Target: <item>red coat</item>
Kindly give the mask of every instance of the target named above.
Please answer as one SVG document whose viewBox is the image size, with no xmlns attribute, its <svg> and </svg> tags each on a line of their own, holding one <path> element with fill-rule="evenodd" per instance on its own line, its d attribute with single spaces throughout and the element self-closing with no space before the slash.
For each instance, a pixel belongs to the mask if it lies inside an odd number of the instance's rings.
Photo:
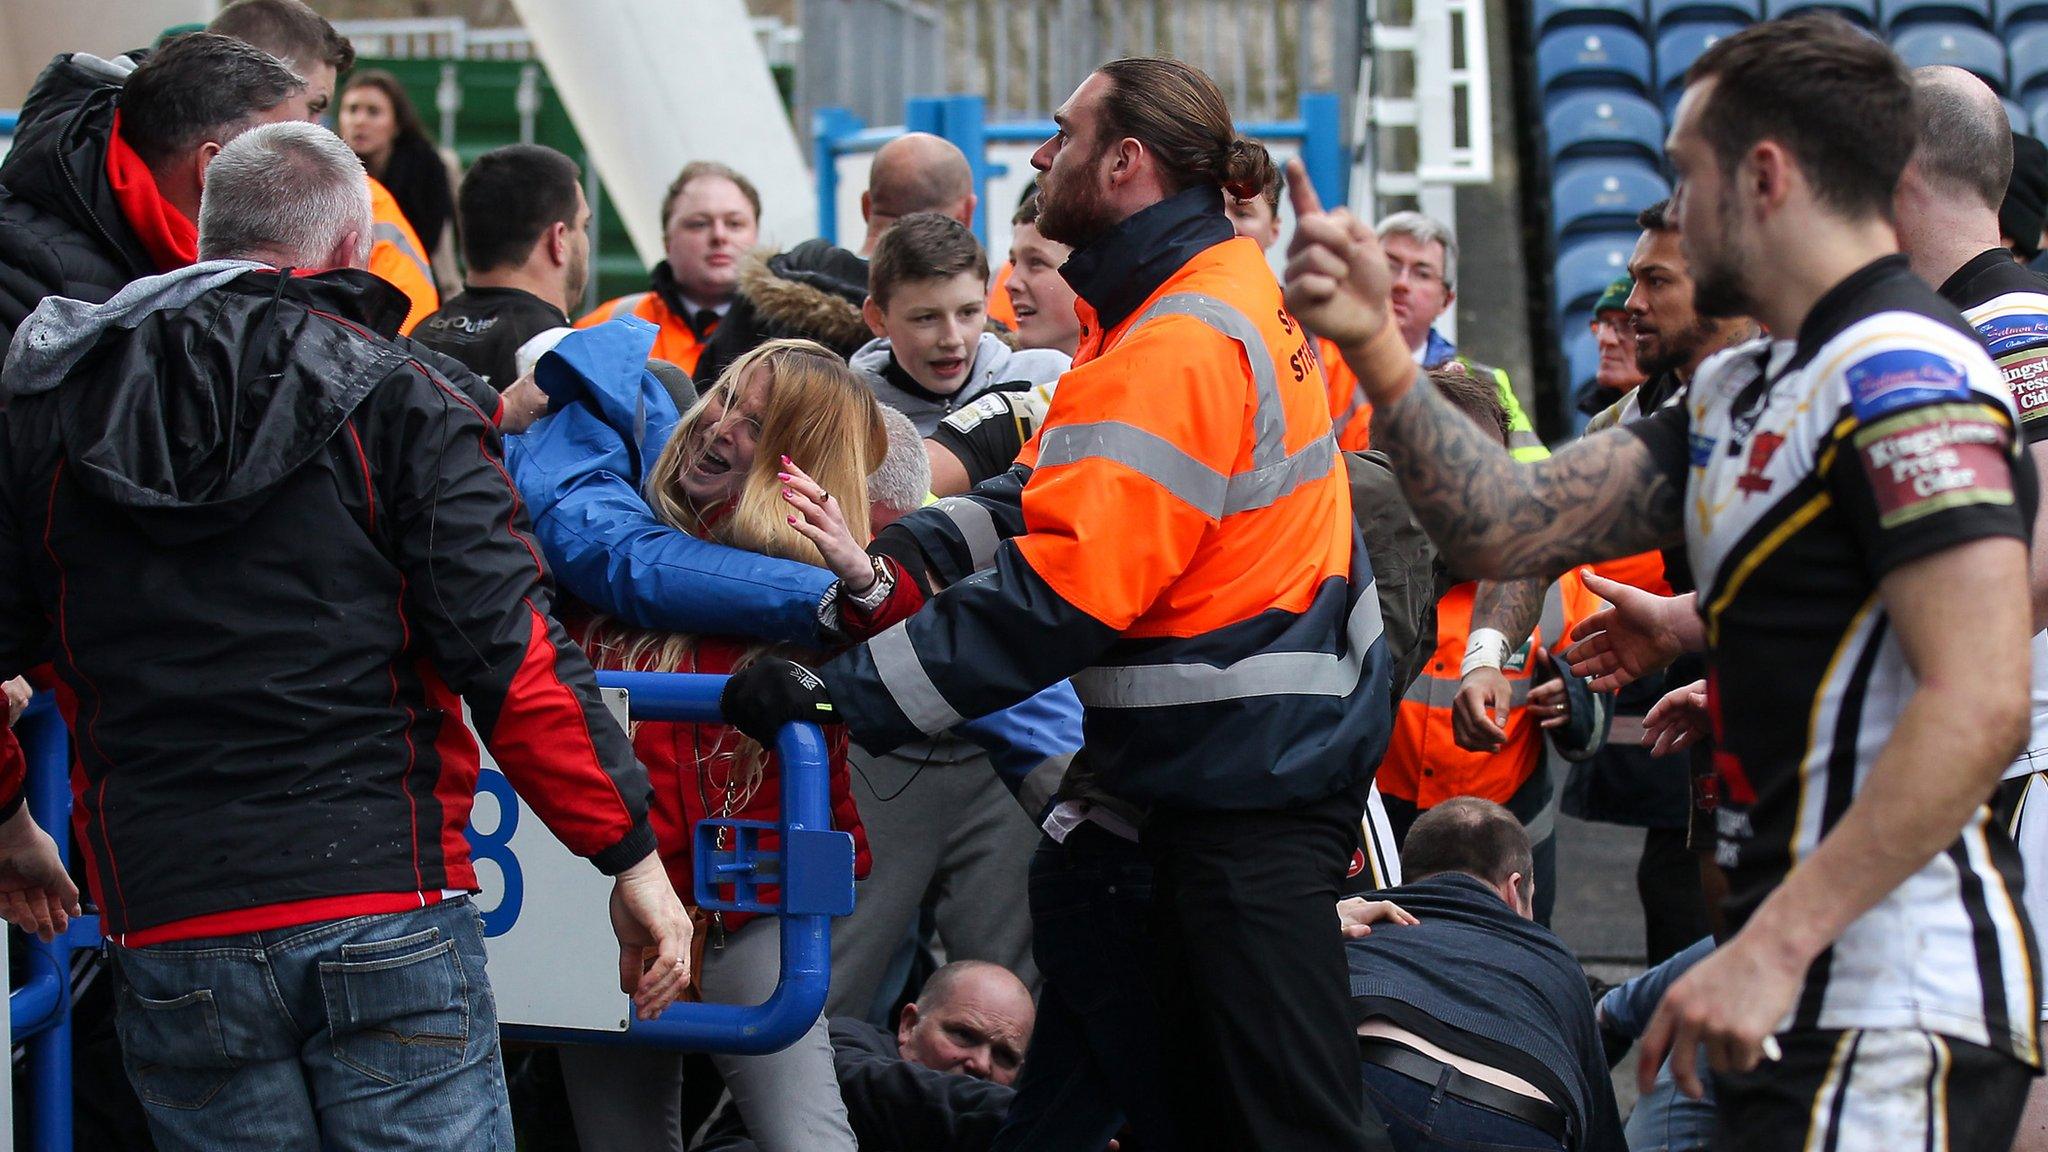
<svg viewBox="0 0 2048 1152">
<path fill-rule="evenodd" d="M 634 726 L 633 744 L 637 756 L 648 772 L 653 792 L 648 814 L 669 876 L 685 903 L 694 905 L 693 850 L 696 823 L 714 817 L 772 823 L 780 821 L 779 758 L 771 750 L 751 797 L 739 789 L 745 776 L 734 756 L 743 739 L 736 729 L 720 724 L 645 721 Z M 866 878 L 871 866 L 870 849 L 851 793 L 845 728 L 833 725 L 825 730 L 830 757 L 830 791 L 833 828 L 850 833 L 855 841 L 855 878 Z M 870 637 L 914 613 L 923 601 L 913 581 L 899 576 L 894 593 L 871 617 L 847 613 L 842 625 L 855 641 Z M 749 642 L 719 637 L 700 637 L 678 672 L 730 674 Z M 715 918 L 729 932 L 752 920 L 752 914 L 727 912 Z M 780 889 L 765 885 L 759 892 L 765 902 L 778 898 Z M 762 837 L 761 846 L 772 850 L 780 841 L 773 834 Z M 600 667 L 620 667 L 600 654 L 593 654 Z M 734 784 L 733 802 L 727 811 L 726 782 Z"/>
</svg>

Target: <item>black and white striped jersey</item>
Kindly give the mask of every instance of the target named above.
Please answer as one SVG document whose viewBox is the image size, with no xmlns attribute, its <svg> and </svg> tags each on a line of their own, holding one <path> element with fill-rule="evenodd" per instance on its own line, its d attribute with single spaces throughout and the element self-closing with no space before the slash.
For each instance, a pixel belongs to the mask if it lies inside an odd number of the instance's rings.
<svg viewBox="0 0 2048 1152">
<path fill-rule="evenodd" d="M 2031 445 L 2048 439 L 2048 280 L 2015 261 L 2007 249 L 1995 248 L 1978 255 L 1951 276 L 1940 288 L 1941 295 L 1960 310 L 1977 332 L 2004 377 L 2018 411 L 2024 440 Z M 2006 772 L 2007 780 L 2048 769 L 2048 631 L 2033 637 L 2032 733 L 2027 750 Z"/>
<path fill-rule="evenodd" d="M 1760 340 L 1722 352 L 1700 368 L 1683 403 L 1630 425 L 1685 494 L 1687 545 L 1707 629 L 1719 796 L 1717 853 L 1731 883 L 1731 926 L 1739 925 L 1842 817 L 1887 741 L 1916 684 L 1878 595 L 1879 580 L 1897 566 L 1987 536 L 2026 539 L 2034 500 L 2033 477 L 2015 434 L 2017 414 L 1998 370 L 1957 312 L 1893 256 L 1862 268 L 1816 302 L 1795 340 Z M 1814 965 L 1787 1028 L 1918 1028 L 1982 1044 L 2037 1063 L 2037 981 L 2032 935 L 2018 902 L 2019 866 L 2010 842 L 1981 808 L 1953 845 L 1854 923 Z"/>
</svg>

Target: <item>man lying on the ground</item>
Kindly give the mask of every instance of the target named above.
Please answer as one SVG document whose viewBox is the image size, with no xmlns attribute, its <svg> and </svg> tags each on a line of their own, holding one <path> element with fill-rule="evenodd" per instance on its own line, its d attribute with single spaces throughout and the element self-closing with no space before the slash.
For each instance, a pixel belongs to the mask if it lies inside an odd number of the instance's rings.
<svg viewBox="0 0 2048 1152">
<path fill-rule="evenodd" d="M 1346 900 L 1337 907 L 1346 927 L 1352 998 L 1357 1009 L 1363 1086 L 1399 1151 L 1475 1145 L 1619 1151 L 1626 1147 L 1583 969 L 1567 946 L 1533 920 L 1532 846 L 1518 819 L 1497 803 L 1461 796 L 1438 804 L 1417 818 L 1402 849 L 1403 885 L 1376 893 L 1380 901 Z"/>
<path fill-rule="evenodd" d="M 979 1152 L 989 1147 L 1014 1096 L 1013 1088 L 1034 1025 L 1035 1009 L 1022 981 L 1001 966 L 979 961 L 959 961 L 941 967 L 927 981 L 917 1001 L 904 1007 L 894 1035 L 856 1018 L 836 1017 L 829 1022 L 836 1076 L 850 1122 L 862 1147 L 920 1152 Z M 726 1107 L 713 1121 L 699 1152 L 752 1152 L 756 1147 L 734 1108 Z"/>
</svg>

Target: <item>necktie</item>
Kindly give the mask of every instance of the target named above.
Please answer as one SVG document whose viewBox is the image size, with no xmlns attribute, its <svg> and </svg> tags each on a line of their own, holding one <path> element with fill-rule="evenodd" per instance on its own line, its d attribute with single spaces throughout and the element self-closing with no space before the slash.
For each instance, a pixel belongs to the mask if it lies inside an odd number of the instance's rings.
<svg viewBox="0 0 2048 1152">
<path fill-rule="evenodd" d="M 706 308 L 697 311 L 688 318 L 688 324 L 695 335 L 701 341 L 708 337 L 719 321 L 719 316 L 714 310 Z"/>
</svg>

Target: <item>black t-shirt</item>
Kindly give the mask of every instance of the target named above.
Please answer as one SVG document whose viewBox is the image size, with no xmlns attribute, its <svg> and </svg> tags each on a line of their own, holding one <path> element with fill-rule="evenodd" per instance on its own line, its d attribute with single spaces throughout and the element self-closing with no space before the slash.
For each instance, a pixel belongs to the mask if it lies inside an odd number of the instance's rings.
<svg viewBox="0 0 2048 1152">
<path fill-rule="evenodd" d="M 559 308 L 520 288 L 470 287 L 424 319 L 414 330 L 411 338 L 463 363 L 501 392 L 516 381 L 516 351 L 529 339 L 546 330 L 569 326 L 570 320 Z"/>
<path fill-rule="evenodd" d="M 971 485 L 1008 471 L 1045 416 L 1048 404 L 1036 389 L 1020 386 L 1021 390 L 1000 390 L 983 394 L 942 419 L 929 438 L 954 454 L 967 472 Z"/>
<path fill-rule="evenodd" d="M 2027 538 L 2036 493 L 2004 382 L 1971 327 L 1896 256 L 1861 268 L 1820 298 L 1792 342 L 1760 340 L 1726 351 L 1703 364 L 1682 402 L 1627 426 L 1685 495 L 1686 538 L 1709 642 L 1709 705 L 1715 727 L 1717 859 L 1730 876 L 1730 929 L 1737 929 L 1798 862 L 1811 854 L 1852 803 L 1915 689 L 1914 677 L 1877 589 L 1884 575 L 1915 560 L 1985 537 Z M 1809 972 L 1792 1024 L 1799 1028 L 1896 1027 L 1942 1032 L 2031 1059 L 2034 1013 L 2025 943 L 1999 926 L 2017 878 L 1986 844 L 1997 833 L 1975 819 L 1960 839 L 1848 928 Z"/>
</svg>

